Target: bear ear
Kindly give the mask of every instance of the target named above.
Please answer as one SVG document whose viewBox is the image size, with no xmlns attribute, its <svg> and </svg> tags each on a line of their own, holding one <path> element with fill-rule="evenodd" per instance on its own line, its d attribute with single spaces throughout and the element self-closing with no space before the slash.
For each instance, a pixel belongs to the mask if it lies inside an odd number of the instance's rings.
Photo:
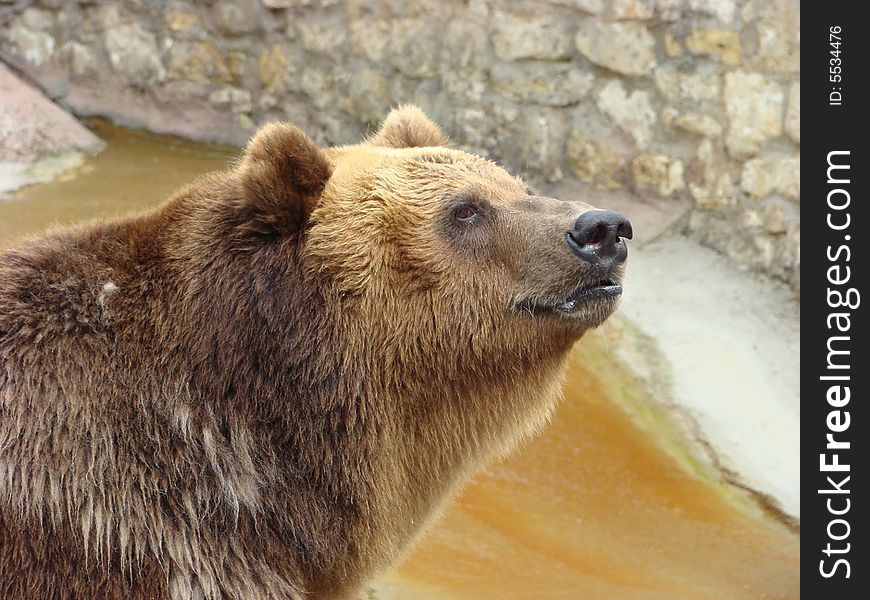
<svg viewBox="0 0 870 600">
<path fill-rule="evenodd" d="M 411 105 L 404 105 L 392 110 L 385 119 L 377 133 L 368 141 L 371 145 L 396 148 L 404 148 L 434 146 L 449 146 L 449 140 L 441 131 L 439 127 L 428 118 L 418 107 Z"/>
<path fill-rule="evenodd" d="M 289 123 L 270 123 L 259 130 L 247 145 L 239 167 L 245 197 L 242 200 L 242 227 L 252 232 L 265 234 L 290 233 L 295 232 L 306 223 L 332 173 L 332 166 L 324 151 L 299 128 Z"/>
</svg>

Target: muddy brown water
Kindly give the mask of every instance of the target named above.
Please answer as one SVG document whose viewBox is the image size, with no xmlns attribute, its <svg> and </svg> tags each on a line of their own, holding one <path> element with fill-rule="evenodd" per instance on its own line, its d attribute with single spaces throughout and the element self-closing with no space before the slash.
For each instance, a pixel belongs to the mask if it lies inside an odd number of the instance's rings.
<svg viewBox="0 0 870 600">
<path fill-rule="evenodd" d="M 472 481 L 400 566 L 376 581 L 372 596 L 384 599 L 570 599 L 665 600 L 791 599 L 799 597 L 799 535 L 692 460 L 675 438 L 667 417 L 645 393 L 642 383 L 626 375 L 626 368 L 608 355 L 607 330 L 579 342 L 566 383 L 565 398 L 544 434 Z M 97 122 L 90 125 L 109 143 L 106 151 L 56 180 L 0 196 L 0 247 L 50 227 L 150 207 L 196 175 L 228 165 L 237 155 L 237 149 L 204 145 L 116 128 Z"/>
</svg>

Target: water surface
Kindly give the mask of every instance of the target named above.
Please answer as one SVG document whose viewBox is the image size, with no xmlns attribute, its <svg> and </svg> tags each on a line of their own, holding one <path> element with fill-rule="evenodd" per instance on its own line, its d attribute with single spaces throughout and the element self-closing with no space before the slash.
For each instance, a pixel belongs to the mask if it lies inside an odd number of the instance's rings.
<svg viewBox="0 0 870 600">
<path fill-rule="evenodd" d="M 592 335 L 579 343 L 565 387 L 565 398 L 548 428 L 520 452 L 476 479 L 407 561 L 381 582 L 380 597 L 387 599 L 569 599 L 680 600 L 799 599 L 799 536 L 723 483 L 712 480 L 690 459 L 675 453 L 664 424 L 655 425 L 661 416 L 646 414 L 642 428 L 613 397 L 613 391 L 632 392 L 615 381 L 607 383 L 583 366 L 592 364 L 608 378 L 619 378 L 620 366 L 608 363 L 606 337 Z M 633 412 L 642 411 L 649 398 L 633 398 Z"/>
<path fill-rule="evenodd" d="M 98 136 L 107 141 L 107 148 L 97 156 L 87 158 L 82 165 L 64 173 L 54 181 L 0 194 L 0 247 L 23 235 L 40 232 L 51 226 L 68 224 L 96 218 L 117 215 L 154 206 L 176 189 L 204 172 L 225 168 L 240 152 L 235 148 L 194 143 L 184 140 L 114 127 L 101 121 L 88 123 Z"/>
</svg>

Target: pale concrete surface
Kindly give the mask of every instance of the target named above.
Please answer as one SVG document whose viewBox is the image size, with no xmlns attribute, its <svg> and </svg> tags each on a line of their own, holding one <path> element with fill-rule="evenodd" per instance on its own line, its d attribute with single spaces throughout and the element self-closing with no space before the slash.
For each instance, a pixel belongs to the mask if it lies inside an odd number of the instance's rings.
<svg viewBox="0 0 870 600">
<path fill-rule="evenodd" d="M 800 304 L 784 285 L 740 270 L 720 255 L 679 235 L 657 240 L 643 247 L 631 247 L 626 291 L 620 312 L 655 340 L 667 363 L 664 367 L 672 397 L 667 399 L 683 410 L 697 423 L 696 433 L 709 445 L 721 467 L 737 476 L 739 482 L 773 499 L 781 510 L 796 518 L 800 515 L 799 472 L 800 370 Z"/>
</svg>

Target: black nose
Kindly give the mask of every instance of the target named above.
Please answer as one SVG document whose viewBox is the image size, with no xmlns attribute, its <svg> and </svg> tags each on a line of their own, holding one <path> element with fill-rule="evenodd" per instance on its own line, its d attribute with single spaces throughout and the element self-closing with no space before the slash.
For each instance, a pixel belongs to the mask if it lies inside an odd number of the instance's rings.
<svg viewBox="0 0 870 600">
<path fill-rule="evenodd" d="M 625 216 L 615 211 L 606 211 L 594 210 L 585 213 L 578 217 L 573 228 L 566 235 L 566 240 L 573 252 L 582 258 L 599 266 L 611 266 L 624 262 L 627 256 L 627 248 L 622 238 L 631 239 L 633 234 L 631 224 Z"/>
</svg>

